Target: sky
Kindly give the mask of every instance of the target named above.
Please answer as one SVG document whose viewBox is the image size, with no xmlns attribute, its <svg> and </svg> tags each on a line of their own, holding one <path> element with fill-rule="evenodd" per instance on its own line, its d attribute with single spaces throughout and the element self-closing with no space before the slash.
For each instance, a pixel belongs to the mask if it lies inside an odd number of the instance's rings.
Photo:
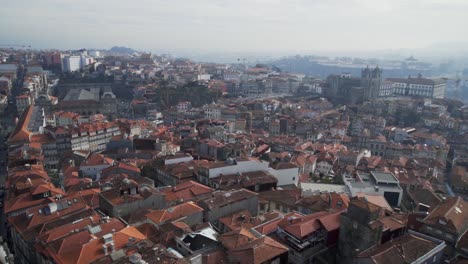
<svg viewBox="0 0 468 264">
<path fill-rule="evenodd" d="M 1 0 L 0 25 L 0 45 L 23 44 L 30 45 L 34 48 L 53 48 L 66 49 L 89 48 L 109 48 L 113 46 L 127 46 L 138 50 L 175 52 L 180 51 L 215 52 L 277 52 L 300 53 L 306 52 L 414 49 L 423 48 L 439 43 L 468 43 L 467 25 L 468 1 L 464 0 L 233 0 L 57 0 Z"/>
</svg>

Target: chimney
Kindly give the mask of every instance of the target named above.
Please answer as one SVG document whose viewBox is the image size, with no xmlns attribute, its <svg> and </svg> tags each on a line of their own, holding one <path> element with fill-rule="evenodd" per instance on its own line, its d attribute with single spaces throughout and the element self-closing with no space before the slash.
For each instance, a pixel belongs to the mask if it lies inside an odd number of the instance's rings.
<svg viewBox="0 0 468 264">
<path fill-rule="evenodd" d="M 116 243 L 112 242 L 110 244 L 111 249 L 111 253 L 114 253 L 115 251 L 115 244 Z"/>
<path fill-rule="evenodd" d="M 108 256 L 106 255 L 108 255 L 108 251 L 107 244 L 105 244 L 102 246 L 104 253 L 104 255 Z"/>
<path fill-rule="evenodd" d="M 127 247 L 129 247 L 135 242 L 135 238 L 131 237 L 128 238 Z"/>
</svg>

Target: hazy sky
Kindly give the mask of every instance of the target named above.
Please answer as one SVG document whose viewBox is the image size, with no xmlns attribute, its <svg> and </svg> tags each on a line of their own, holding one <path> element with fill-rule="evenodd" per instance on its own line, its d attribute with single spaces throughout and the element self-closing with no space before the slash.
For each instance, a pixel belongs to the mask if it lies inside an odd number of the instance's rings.
<svg viewBox="0 0 468 264">
<path fill-rule="evenodd" d="M 269 52 L 275 51 L 288 52 L 416 48 L 425 47 L 438 42 L 468 42 L 468 0 L 284 0 L 91 0 L 2 0 L 0 18 L 0 44 L 30 44 L 35 48 L 109 48 L 115 45 L 128 46 L 137 49 L 178 51 L 176 50 L 254 52 L 258 51 Z"/>
</svg>

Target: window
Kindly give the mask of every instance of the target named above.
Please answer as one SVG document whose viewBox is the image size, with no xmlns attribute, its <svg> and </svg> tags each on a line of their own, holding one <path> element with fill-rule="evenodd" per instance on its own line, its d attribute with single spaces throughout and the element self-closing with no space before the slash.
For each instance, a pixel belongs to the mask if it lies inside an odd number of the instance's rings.
<svg viewBox="0 0 468 264">
<path fill-rule="evenodd" d="M 293 177 L 292 180 L 295 181 L 295 177 Z"/>
</svg>

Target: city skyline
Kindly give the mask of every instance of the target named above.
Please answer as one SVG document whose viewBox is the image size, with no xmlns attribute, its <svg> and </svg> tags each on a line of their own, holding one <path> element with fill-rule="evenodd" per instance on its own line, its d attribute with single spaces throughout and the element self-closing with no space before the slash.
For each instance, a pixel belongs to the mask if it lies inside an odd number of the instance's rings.
<svg viewBox="0 0 468 264">
<path fill-rule="evenodd" d="M 109 48 L 116 45 L 127 46 L 140 50 L 178 52 L 258 52 L 301 53 L 314 52 L 391 50 L 437 48 L 443 43 L 452 43 L 450 47 L 459 46 L 468 41 L 468 37 L 463 32 L 464 13 L 468 7 L 468 3 L 460 0 L 442 1 L 438 0 L 426 1 L 391 1 L 387 0 L 373 1 L 365 0 L 343 1 L 310 1 L 297 0 L 285 2 L 277 0 L 271 1 L 262 0 L 248 1 L 244 0 L 235 2 L 206 0 L 193 2 L 181 1 L 149 1 L 129 2 L 101 1 L 97 2 L 81 1 L 79 5 L 69 1 L 48 0 L 39 2 L 23 0 L 3 3 L 4 14 L 0 19 L 0 32 L 4 37 L 1 44 L 21 44 L 30 45 L 34 48 L 48 48 L 73 49 L 82 47 L 95 48 Z M 17 14 L 23 14 L 20 21 Z M 438 23 L 431 23 L 436 17 Z"/>
</svg>

